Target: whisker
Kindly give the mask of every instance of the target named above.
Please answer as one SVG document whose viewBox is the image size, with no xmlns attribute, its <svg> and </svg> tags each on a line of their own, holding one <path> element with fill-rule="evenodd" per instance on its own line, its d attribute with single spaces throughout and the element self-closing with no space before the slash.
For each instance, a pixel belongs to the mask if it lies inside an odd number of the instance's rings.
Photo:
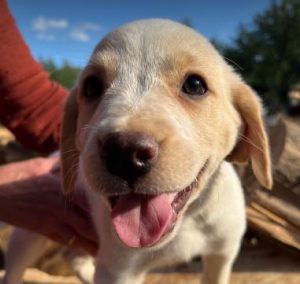
<svg viewBox="0 0 300 284">
<path fill-rule="evenodd" d="M 88 125 L 86 125 L 82 127 L 81 126 L 81 130 L 90 129 L 96 129 L 96 130 L 100 128 L 97 126 L 95 126 L 87 124 Z"/>
<path fill-rule="evenodd" d="M 78 171 L 74 170 L 78 167 L 79 164 L 77 163 L 73 165 L 68 169 L 66 170 L 65 175 L 66 178 L 70 177 L 71 184 L 73 182 L 76 177 L 76 172 Z"/>
<path fill-rule="evenodd" d="M 68 150 L 59 152 L 62 154 L 60 155 L 64 154 L 68 154 L 70 153 L 77 154 L 78 152 L 78 150 L 76 149 L 72 149 Z"/>
<path fill-rule="evenodd" d="M 239 70 L 244 71 L 244 68 L 243 68 L 237 63 L 233 60 L 230 59 L 224 56 L 223 57 L 224 59 L 231 63 L 239 69 Z"/>
<path fill-rule="evenodd" d="M 256 144 L 249 138 L 246 136 L 242 134 L 241 136 L 240 134 L 240 137 L 241 139 L 257 149 L 259 151 L 263 153 L 264 151 L 263 149 Z"/>
</svg>

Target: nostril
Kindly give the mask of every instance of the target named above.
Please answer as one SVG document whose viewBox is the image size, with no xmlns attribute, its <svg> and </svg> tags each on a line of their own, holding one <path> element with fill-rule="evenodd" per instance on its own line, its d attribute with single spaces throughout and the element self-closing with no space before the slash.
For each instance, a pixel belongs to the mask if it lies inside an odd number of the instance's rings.
<svg viewBox="0 0 300 284">
<path fill-rule="evenodd" d="M 132 161 L 138 166 L 142 167 L 151 162 L 157 157 L 158 151 L 158 147 L 157 143 L 153 143 L 149 144 L 148 142 L 148 145 L 139 145 L 132 154 Z"/>
</svg>

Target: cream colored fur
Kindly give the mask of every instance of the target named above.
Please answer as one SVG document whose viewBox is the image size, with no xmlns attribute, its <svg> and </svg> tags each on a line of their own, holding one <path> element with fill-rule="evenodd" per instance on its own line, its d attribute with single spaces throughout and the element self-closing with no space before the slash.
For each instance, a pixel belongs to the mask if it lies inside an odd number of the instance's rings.
<svg viewBox="0 0 300 284">
<path fill-rule="evenodd" d="M 230 67 L 207 40 L 191 29 L 180 24 L 166 20 L 145 20 L 126 25 L 106 36 L 95 49 L 87 66 L 82 73 L 73 90 L 66 108 L 63 128 L 61 149 L 65 191 L 70 192 L 77 177 L 84 184 L 87 196 L 91 205 L 91 212 L 99 236 L 100 248 L 96 259 L 94 284 L 141 284 L 148 270 L 159 266 L 188 260 L 197 255 L 202 255 L 204 265 L 203 284 L 228 284 L 233 262 L 239 250 L 240 244 L 246 225 L 244 197 L 240 182 L 231 164 L 226 161 L 237 162 L 246 162 L 250 159 L 253 170 L 260 183 L 267 188 L 272 187 L 268 142 L 263 125 L 260 102 L 255 94 Z M 198 180 L 197 185 L 183 209 L 179 212 L 174 229 L 157 244 L 148 248 L 134 249 L 126 247 L 117 237 L 112 227 L 107 197 L 108 194 L 130 192 L 129 188 L 120 183 L 107 171 L 98 154 L 98 143 L 111 133 L 117 132 L 126 133 L 133 132 L 144 133 L 155 138 L 160 146 L 160 154 L 158 160 L 149 173 L 138 180 L 134 191 L 145 194 L 155 194 L 182 190 L 193 182 L 202 167 L 204 169 Z M 83 81 L 91 74 L 98 75 L 106 88 L 100 99 L 89 104 L 82 95 Z M 182 93 L 181 87 L 188 74 L 197 74 L 204 79 L 208 87 L 208 93 L 198 98 L 192 98 Z"/>
</svg>

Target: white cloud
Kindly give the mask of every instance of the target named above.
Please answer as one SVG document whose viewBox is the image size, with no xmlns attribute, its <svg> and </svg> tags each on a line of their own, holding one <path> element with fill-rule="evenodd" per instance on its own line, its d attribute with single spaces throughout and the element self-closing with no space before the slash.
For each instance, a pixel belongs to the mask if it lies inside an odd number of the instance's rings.
<svg viewBox="0 0 300 284">
<path fill-rule="evenodd" d="M 92 34 L 96 32 L 101 30 L 100 26 L 96 24 L 87 22 L 88 23 L 83 23 L 76 26 L 70 26 L 68 20 L 63 18 L 58 19 L 56 18 L 48 18 L 40 16 L 33 20 L 32 19 L 31 25 L 32 29 L 35 33 L 37 39 L 44 41 L 49 41 L 58 40 L 61 36 L 61 31 L 66 31 L 71 39 L 82 42 L 87 42 L 91 40 Z"/>
<path fill-rule="evenodd" d="M 83 42 L 87 42 L 90 41 L 90 36 L 86 31 L 78 29 L 77 30 L 76 28 L 72 30 L 70 34 L 70 37 L 75 40 Z"/>
<path fill-rule="evenodd" d="M 54 41 L 56 38 L 57 37 L 53 34 L 48 34 L 41 32 L 37 34 L 36 33 L 36 37 L 40 40 L 45 41 Z"/>
<path fill-rule="evenodd" d="M 100 26 L 97 25 L 92 23 L 85 23 L 81 25 L 82 28 L 86 30 L 93 31 L 98 31 L 100 30 Z"/>
<path fill-rule="evenodd" d="M 44 17 L 40 16 L 32 21 L 31 23 L 33 30 L 40 32 L 46 31 L 50 29 L 66 29 L 69 25 L 68 21 L 65 19 L 48 19 Z"/>
<path fill-rule="evenodd" d="M 100 28 L 98 25 L 91 23 L 85 23 L 78 26 L 71 30 L 70 37 L 75 40 L 83 42 L 87 42 L 90 41 L 91 37 L 90 32 L 95 32 L 100 30 Z"/>
</svg>

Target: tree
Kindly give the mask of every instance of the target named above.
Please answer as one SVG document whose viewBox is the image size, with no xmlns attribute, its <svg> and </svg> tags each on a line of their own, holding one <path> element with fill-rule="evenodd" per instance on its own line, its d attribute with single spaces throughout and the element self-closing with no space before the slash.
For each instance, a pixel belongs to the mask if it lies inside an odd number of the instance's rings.
<svg viewBox="0 0 300 284">
<path fill-rule="evenodd" d="M 181 23 L 191 28 L 193 28 L 193 26 L 192 22 L 189 17 L 184 17 L 181 21 Z"/>
<path fill-rule="evenodd" d="M 79 74 L 81 70 L 80 68 L 72 66 L 66 60 L 61 67 L 57 67 L 53 61 L 54 60 L 48 59 L 50 60 L 42 60 L 42 63 L 45 69 L 49 72 L 50 76 L 51 79 L 58 82 L 62 85 L 68 89 L 69 89 L 74 85 L 75 81 Z"/>
<path fill-rule="evenodd" d="M 242 67 L 241 73 L 249 84 L 257 90 L 270 107 L 271 111 L 289 107 L 288 92 L 293 85 L 300 82 L 300 0 L 284 0 L 276 1 L 274 0 L 269 8 L 255 17 L 251 26 L 241 26 L 232 46 L 222 46 L 221 48 L 225 57 L 235 62 Z"/>
</svg>

